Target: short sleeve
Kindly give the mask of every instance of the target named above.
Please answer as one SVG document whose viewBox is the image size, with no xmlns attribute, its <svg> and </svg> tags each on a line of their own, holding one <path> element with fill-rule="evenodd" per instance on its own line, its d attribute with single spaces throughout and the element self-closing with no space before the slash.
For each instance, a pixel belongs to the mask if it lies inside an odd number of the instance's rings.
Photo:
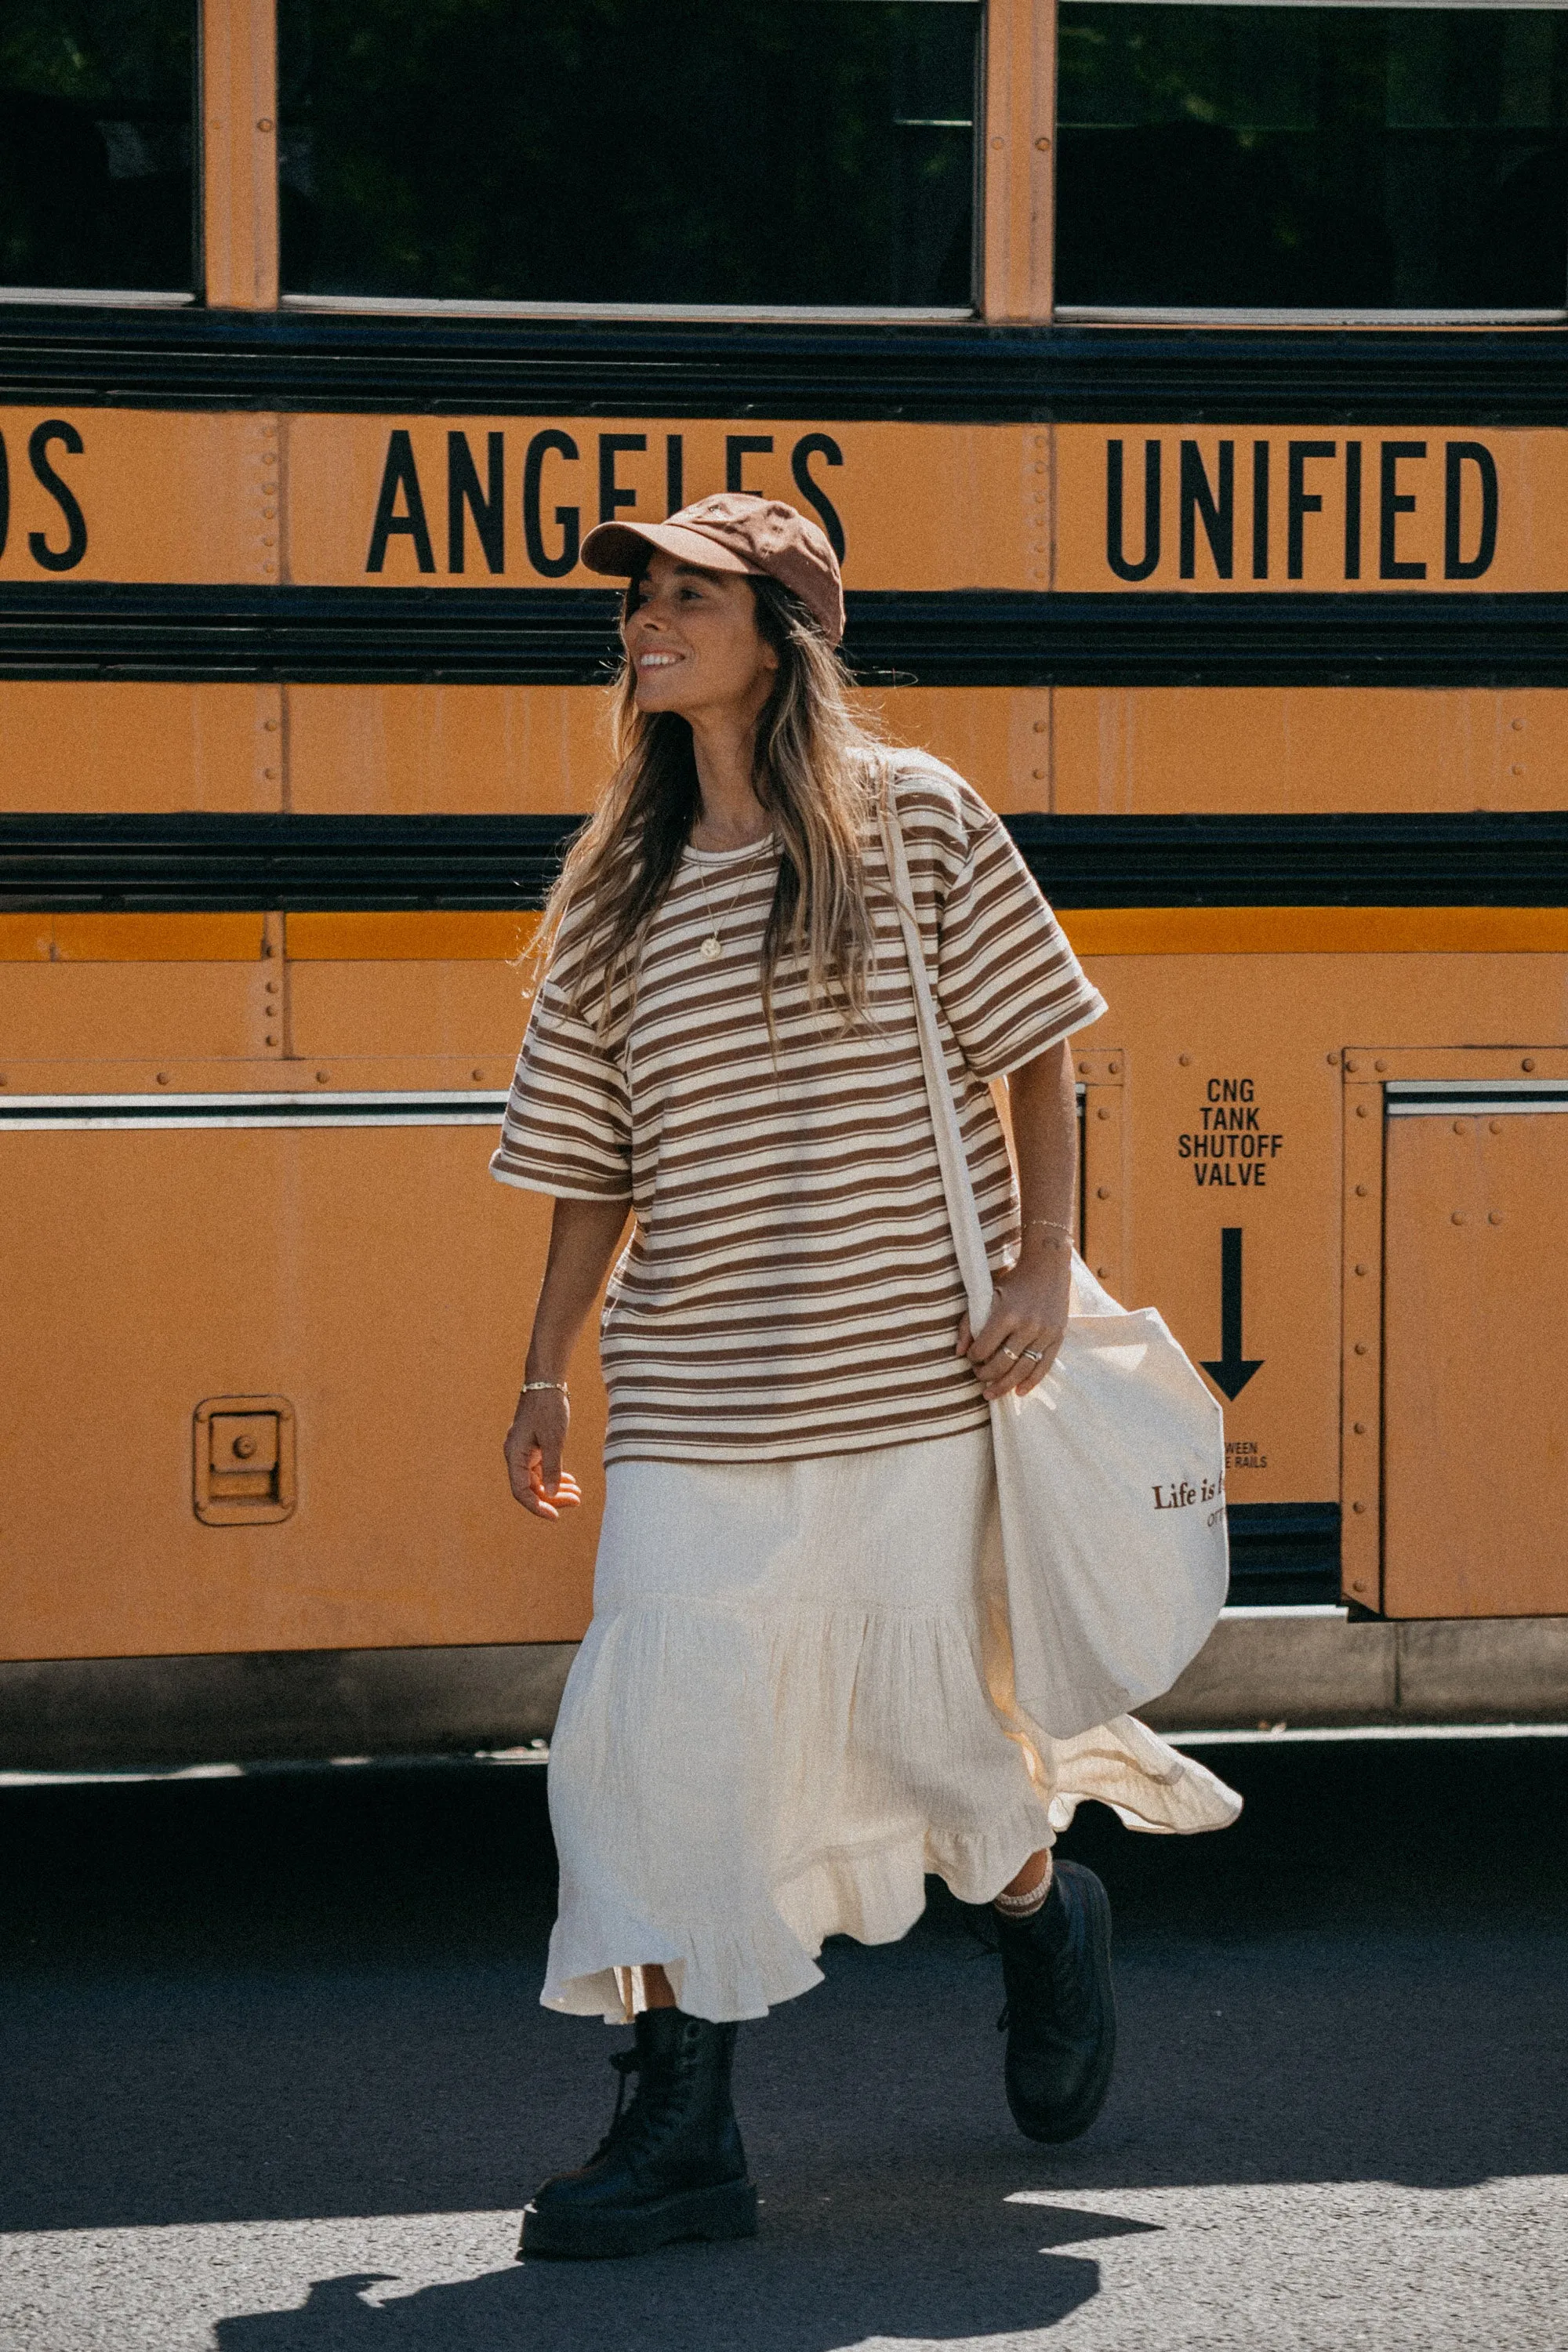
<svg viewBox="0 0 1568 2352">
<path fill-rule="evenodd" d="M 969 1069 L 987 1080 L 1007 1074 L 1101 1016 L 1106 1002 L 1086 977 L 1060 926 L 1002 822 L 981 803 L 964 811 L 969 822 L 968 855 L 948 891 L 941 918 L 937 995 Z"/>
<path fill-rule="evenodd" d="M 630 1102 L 624 1076 L 587 1021 L 574 1008 L 564 991 L 547 978 L 540 989 L 521 1046 L 490 1171 L 499 1181 L 562 1198 L 629 1200 L 632 1194 Z"/>
</svg>

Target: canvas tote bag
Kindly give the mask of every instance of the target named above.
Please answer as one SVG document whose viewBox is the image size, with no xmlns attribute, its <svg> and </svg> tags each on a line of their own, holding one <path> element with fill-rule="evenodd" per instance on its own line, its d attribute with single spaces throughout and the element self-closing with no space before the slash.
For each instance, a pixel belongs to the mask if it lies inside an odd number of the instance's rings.
<svg viewBox="0 0 1568 2352">
<path fill-rule="evenodd" d="M 1009 1392 L 990 1406 L 1017 1707 L 1049 1737 L 1066 1738 L 1105 1723 L 1167 1690 L 1206 1640 L 1226 1599 L 1228 1577 L 1222 1411 L 1156 1310 L 1123 1311 L 1074 1252 L 1068 1327 L 1054 1365 L 1026 1397 Z M 891 776 L 881 792 L 881 825 L 910 972 L 930 1108 L 972 1328 L 979 1330 L 991 1309 L 993 1286 L 917 919 Z"/>
</svg>

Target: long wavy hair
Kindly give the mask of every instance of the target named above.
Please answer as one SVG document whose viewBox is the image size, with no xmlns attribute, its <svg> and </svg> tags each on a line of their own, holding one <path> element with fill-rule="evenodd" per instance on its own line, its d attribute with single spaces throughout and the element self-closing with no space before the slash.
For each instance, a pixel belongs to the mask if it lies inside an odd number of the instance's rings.
<svg viewBox="0 0 1568 2352">
<path fill-rule="evenodd" d="M 882 772 L 882 740 L 875 723 L 858 705 L 849 676 L 802 600 L 768 576 L 751 577 L 759 632 L 779 656 L 776 678 L 755 730 L 752 784 L 780 846 L 779 874 L 762 945 L 759 980 L 769 1033 L 773 1035 L 773 992 L 782 961 L 804 963 L 808 1004 L 854 1028 L 864 1021 L 875 931 L 867 901 L 863 847 Z M 615 769 L 589 820 L 575 837 L 547 903 L 535 952 L 547 960 L 569 908 L 583 919 L 574 949 L 573 993 L 580 1009 L 603 1025 L 623 975 L 635 986 L 636 960 L 643 935 L 671 886 L 701 804 L 691 729 L 678 713 L 638 710 L 633 666 L 625 657 L 610 688 Z M 633 610 L 641 582 L 629 583 L 623 615 Z"/>
</svg>

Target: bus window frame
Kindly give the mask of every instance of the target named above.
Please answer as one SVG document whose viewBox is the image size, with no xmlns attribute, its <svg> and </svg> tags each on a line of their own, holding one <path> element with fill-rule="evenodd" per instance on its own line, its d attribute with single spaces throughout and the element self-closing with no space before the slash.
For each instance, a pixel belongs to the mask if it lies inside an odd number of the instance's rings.
<svg viewBox="0 0 1568 2352">
<path fill-rule="evenodd" d="M 975 133 L 975 249 L 972 303 L 940 307 L 512 302 L 408 297 L 284 294 L 280 289 L 276 0 L 199 0 L 193 134 L 197 155 L 195 289 L 0 287 L 0 305 L 147 310 L 194 308 L 341 316 L 806 324 L 940 326 L 984 323 L 1325 330 L 1542 327 L 1568 322 L 1568 286 L 1561 308 L 1413 309 L 1058 304 L 1053 301 L 1058 0 L 983 0 Z M 1163 0 L 1163 5 L 1450 8 L 1474 0 Z M 1568 9 L 1568 0 L 1510 0 L 1510 5 L 1550 12 Z"/>
<path fill-rule="evenodd" d="M 1568 320 L 1568 288 L 1565 284 L 1563 305 L 1548 309 L 1464 308 L 1408 309 L 1360 307 L 1197 306 L 1061 304 L 1053 316 L 1063 324 L 1131 328 L 1203 326 L 1227 329 L 1301 327 L 1329 330 L 1368 328 L 1479 328 L 1558 325 Z M 1330 6 L 1345 9 L 1397 7 L 1423 14 L 1487 5 L 1487 0 L 1155 0 L 1156 5 L 1176 7 L 1250 6 L 1287 7 Z M 1501 0 L 1501 5 L 1546 13 L 1568 11 L 1568 0 Z M 1053 25 L 1053 79 L 1054 83 L 1056 0 L 1049 0 Z M 1103 0 L 1103 5 L 1139 5 L 1139 0 Z"/>
<path fill-rule="evenodd" d="M 277 310 L 279 297 L 279 167 L 276 0 L 200 0 L 198 76 L 201 131 L 200 281 L 206 308 L 247 310 Z"/>
<path fill-rule="evenodd" d="M 972 0 L 981 12 L 974 148 L 975 225 L 970 303 L 923 307 L 532 302 L 282 293 L 280 283 L 276 0 L 199 0 L 193 131 L 197 161 L 195 291 L 0 287 L 0 303 L 133 309 L 204 308 L 344 316 L 689 321 L 868 325 L 1047 324 L 1052 316 L 1057 0 Z"/>
<path fill-rule="evenodd" d="M 739 323 L 952 325 L 1000 319 L 1048 320 L 1056 19 L 1056 0 L 969 0 L 981 16 L 974 132 L 975 227 L 971 302 L 953 306 L 731 304 L 481 300 L 458 298 L 282 293 L 279 289 L 276 138 L 271 139 L 269 252 L 256 257 L 254 283 L 270 286 L 270 298 L 238 307 L 265 307 L 314 315 Z M 203 0 L 204 12 L 258 22 L 256 90 L 270 93 L 261 112 L 276 117 L 276 0 Z M 1013 186 L 1019 152 L 1024 153 L 1029 186 L 1020 205 Z M 1003 137 L 987 140 L 988 124 L 1016 111 Z M 1021 310 L 1004 307 L 1017 286 L 1023 299 L 1044 306 Z M 221 223 L 221 209 L 208 197 L 215 227 Z M 1043 168 L 1027 169 L 1038 148 Z M 208 304 L 219 302 L 208 278 Z"/>
</svg>

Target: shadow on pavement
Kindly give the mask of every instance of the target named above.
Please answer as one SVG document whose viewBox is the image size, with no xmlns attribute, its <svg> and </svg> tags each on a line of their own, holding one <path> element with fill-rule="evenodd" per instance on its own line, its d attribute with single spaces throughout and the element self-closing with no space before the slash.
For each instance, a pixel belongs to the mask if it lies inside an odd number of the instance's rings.
<svg viewBox="0 0 1568 2352">
<path fill-rule="evenodd" d="M 826 1955 L 826 1986 L 742 2032 L 736 2094 L 765 2216 L 757 2247 L 679 2250 L 638 2268 L 637 2307 L 668 2285 L 733 2336 L 735 2297 L 746 2298 L 748 2342 L 784 2352 L 857 2340 L 842 2296 L 865 2300 L 865 2333 L 932 2338 L 1046 2326 L 1095 2290 L 1090 2260 L 1043 2251 L 1050 2206 L 1005 2200 L 1166 2184 L 1384 2179 L 1430 2188 L 1563 2168 L 1568 2053 L 1561 1987 L 1568 1958 L 1568 1740 L 1522 1739 L 1276 1747 L 1217 1751 L 1248 1800 L 1236 1830 L 1181 1842 L 1129 1835 L 1089 1808 L 1069 1843 L 1110 1885 L 1117 1918 L 1122 2055 L 1111 2100 L 1096 2130 L 1075 2147 L 1039 2149 L 1013 2133 L 1002 2098 L 996 1963 L 975 1944 L 971 1920 L 942 1891 L 901 1946 Z M 542 1786 L 528 1769 L 450 1768 L 0 1791 L 9 1859 L 0 1949 L 0 2229 L 43 2230 L 517 2209 L 542 2177 L 579 2160 L 603 2130 L 613 2085 L 604 2058 L 625 2037 L 546 2016 L 536 2006 L 552 1903 Z M 520 2269 L 366 2305 L 351 2280 L 321 2281 L 304 2311 L 228 2321 L 223 2352 L 518 2340 L 531 2347 L 632 2344 L 626 2272 Z"/>
<path fill-rule="evenodd" d="M 815 2233 L 805 2216 L 775 2215 L 755 2244 L 677 2247 L 633 2263 L 514 2265 L 463 2283 L 437 2285 L 376 2304 L 362 2298 L 374 2273 L 318 2281 L 300 2309 L 252 2314 L 222 2321 L 213 2333 L 216 2352 L 472 2352 L 525 2345 L 533 2352 L 644 2352 L 651 2328 L 692 2352 L 730 2352 L 742 2340 L 750 2352 L 827 2352 L 868 2339 L 907 2341 L 1013 2337 L 1054 2326 L 1099 2292 L 1099 2266 L 1091 2259 L 1039 2252 L 1044 2214 L 1029 2215 L 959 2193 L 932 2234 L 907 2232 L 866 2243 L 876 2217 L 847 2210 L 835 2230 Z M 1062 2216 L 1077 2237 L 1105 2236 L 1140 2224 Z M 847 2230 L 857 2237 L 853 2262 L 843 2242 Z"/>
</svg>

